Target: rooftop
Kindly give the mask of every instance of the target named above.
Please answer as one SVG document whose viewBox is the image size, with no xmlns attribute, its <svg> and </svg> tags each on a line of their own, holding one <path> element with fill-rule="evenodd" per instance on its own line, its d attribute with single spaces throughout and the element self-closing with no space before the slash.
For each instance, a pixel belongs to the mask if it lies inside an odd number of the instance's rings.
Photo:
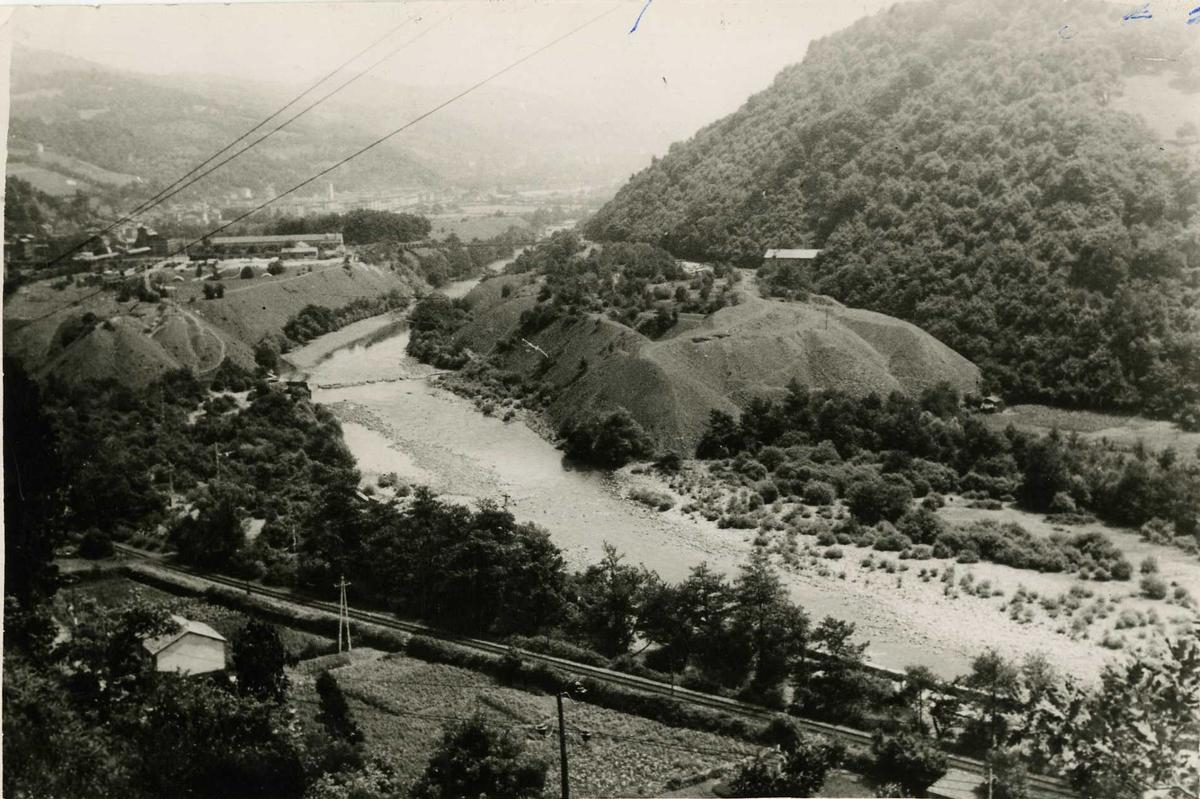
<svg viewBox="0 0 1200 799">
<path fill-rule="evenodd" d="M 187 619 L 177 615 L 172 615 L 171 619 L 179 625 L 180 630 L 144 640 L 142 645 L 152 654 L 157 654 L 187 634 L 194 634 L 224 642 L 228 640 L 205 623 Z"/>
<path fill-rule="evenodd" d="M 225 236 L 211 237 L 210 242 L 214 245 L 266 244 L 314 243 L 313 242 L 342 244 L 343 240 L 342 233 L 302 233 L 304 234 L 249 236 Z"/>
<path fill-rule="evenodd" d="M 765 251 L 764 259 L 801 259 L 805 260 L 814 259 L 820 254 L 821 250 L 817 249 L 780 249 L 772 248 Z"/>
</svg>

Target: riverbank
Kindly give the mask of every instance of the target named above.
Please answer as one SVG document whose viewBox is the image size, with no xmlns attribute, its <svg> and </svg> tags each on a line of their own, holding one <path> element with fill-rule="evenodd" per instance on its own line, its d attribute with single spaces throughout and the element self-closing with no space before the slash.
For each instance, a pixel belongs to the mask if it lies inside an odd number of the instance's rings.
<svg viewBox="0 0 1200 799">
<path fill-rule="evenodd" d="M 377 482 L 380 475 L 395 472 L 403 482 L 429 485 L 436 493 L 470 504 L 485 498 L 505 505 L 518 517 L 546 528 L 571 568 L 583 568 L 599 560 L 606 542 L 671 582 L 685 578 L 692 567 L 706 561 L 713 570 L 735 577 L 760 535 L 758 530 L 719 529 L 715 523 L 682 511 L 687 499 L 674 491 L 675 508 L 661 513 L 628 497 L 635 487 L 670 493 L 670 486 L 651 470 L 624 469 L 614 474 L 580 467 L 565 460 L 549 441 L 515 415 L 508 421 L 481 413 L 474 403 L 447 390 L 428 378 L 435 370 L 406 356 L 407 330 L 379 341 L 364 325 L 365 337 L 344 336 L 341 347 L 319 359 L 310 378 L 315 400 L 329 406 L 343 423 L 347 445 L 358 461 L 365 483 Z M 892 553 L 874 553 L 877 566 L 861 564 L 872 551 L 843 546 L 844 557 L 832 562 L 813 549 L 788 562 L 782 574 L 792 597 L 816 619 L 830 615 L 856 624 L 873 663 L 898 670 L 909 664 L 925 665 L 946 678 L 967 672 L 972 656 L 993 645 L 1012 658 L 1042 651 L 1079 678 L 1091 680 L 1115 653 L 1103 647 L 1099 635 L 1075 639 L 1057 632 L 1053 623 L 1009 612 L 1019 586 L 1049 595 L 1068 589 L 1063 575 L 1043 575 L 991 564 L 958 565 L 953 596 L 946 594 L 942 576 L 948 561 L 901 561 Z M 1110 603 L 1103 609 L 1109 625 L 1135 603 L 1136 584 L 1088 584 L 1099 593 L 1089 604 L 1113 594 L 1126 594 L 1119 611 Z M 957 586 L 969 573 L 975 586 L 988 580 L 1005 594 L 970 592 Z M 788 541 L 769 535 L 766 545 L 782 555 Z M 938 578 L 922 579 L 920 569 L 939 568 Z M 884 555 L 893 562 L 891 571 L 881 563 Z M 343 385 L 362 380 L 378 381 L 361 385 Z M 1151 628 L 1130 629 L 1133 637 Z M 320 385 L 343 384 L 340 388 L 320 389 Z"/>
</svg>

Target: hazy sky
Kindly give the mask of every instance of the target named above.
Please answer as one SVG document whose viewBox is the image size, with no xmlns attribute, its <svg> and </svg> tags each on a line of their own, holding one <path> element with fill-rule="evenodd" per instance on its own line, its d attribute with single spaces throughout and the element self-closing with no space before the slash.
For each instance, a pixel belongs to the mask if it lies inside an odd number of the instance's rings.
<svg viewBox="0 0 1200 799">
<path fill-rule="evenodd" d="M 364 65 L 432 26 L 426 34 L 371 74 L 411 84 L 427 86 L 471 84 L 606 10 L 615 9 L 608 16 L 495 81 L 499 84 L 592 98 L 603 106 L 626 104 L 639 107 L 659 101 L 691 118 L 680 122 L 688 130 L 735 108 L 751 93 L 765 87 L 782 66 L 801 60 L 808 42 L 844 27 L 858 18 L 893 4 L 893 0 L 752 0 L 741 1 L 661 0 L 618 2 L 532 2 L 528 0 L 452 0 L 448 2 L 130 6 L 19 9 L 13 20 L 14 43 L 141 72 L 231 75 L 299 85 L 315 79 L 399 23 L 412 20 L 356 64 Z M 636 33 L 629 31 L 644 8 Z"/>
</svg>

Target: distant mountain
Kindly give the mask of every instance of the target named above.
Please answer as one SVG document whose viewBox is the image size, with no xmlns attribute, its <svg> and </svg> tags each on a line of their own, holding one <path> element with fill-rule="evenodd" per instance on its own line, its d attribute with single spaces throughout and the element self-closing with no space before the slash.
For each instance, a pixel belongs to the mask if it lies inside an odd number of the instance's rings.
<svg viewBox="0 0 1200 799">
<path fill-rule="evenodd" d="M 653 241 L 679 256 L 758 265 L 766 247 L 824 248 L 810 274 L 764 269 L 762 282 L 779 290 L 801 286 L 916 323 L 981 366 L 987 379 L 1015 398 L 1139 410 L 1200 425 L 1200 252 L 1197 219 L 1200 184 L 1194 161 L 1200 135 L 1186 109 L 1200 109 L 1200 63 L 1184 17 L 1124 22 L 1119 5 L 1085 1 L 1069 4 L 1071 25 L 1063 28 L 1060 11 L 1030 0 L 949 0 L 902 4 L 811 45 L 802 63 L 789 67 L 737 112 L 706 127 L 634 177 L 587 225 L 593 239 Z M 1144 101 L 1151 88 L 1158 102 Z"/>
<path fill-rule="evenodd" d="M 13 54 L 9 130 L 9 174 L 24 178 L 41 190 L 60 195 L 83 189 L 139 183 L 161 186 L 170 182 L 257 123 L 285 101 L 287 94 L 274 97 L 257 86 L 211 85 L 205 90 L 173 87 L 164 80 L 112 70 L 63 56 L 19 49 Z M 282 189 L 331 164 L 374 138 L 314 115 L 303 118 L 208 177 L 191 196 L 214 196 L 245 187 L 260 195 L 270 184 Z M 442 178 L 398 145 L 388 144 L 338 171 L 337 179 L 358 188 L 443 184 Z"/>
<path fill-rule="evenodd" d="M 290 99 L 301 88 L 219 77 L 166 77 L 118 71 L 69 56 L 18 48 L 13 54 L 9 172 L 52 194 L 69 195 L 79 189 L 169 183 Z M 614 186 L 650 159 L 648 141 L 661 141 L 649 121 L 612 126 L 609 111 L 589 103 L 585 96 L 568 103 L 531 90 L 487 86 L 443 109 L 373 151 L 340 168 L 328 178 L 339 188 L 361 190 L 415 186 L 546 188 Z M 195 196 L 220 194 L 246 187 L 259 194 L 270 185 L 282 190 L 454 96 L 465 87 L 401 85 L 368 75 L 318 106 L 290 126 L 204 180 Z M 273 127 L 352 74 L 346 72 L 291 108 Z"/>
</svg>

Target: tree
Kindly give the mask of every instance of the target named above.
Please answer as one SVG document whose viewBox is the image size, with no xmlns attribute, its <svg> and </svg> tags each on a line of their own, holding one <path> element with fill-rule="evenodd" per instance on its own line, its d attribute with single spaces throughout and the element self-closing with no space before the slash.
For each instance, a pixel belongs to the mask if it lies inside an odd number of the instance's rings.
<svg viewBox="0 0 1200 799">
<path fill-rule="evenodd" d="M 244 542 L 244 532 L 232 496 L 227 492 L 220 492 L 194 517 L 186 516 L 177 523 L 171 534 L 171 539 L 185 562 L 202 568 L 217 569 L 225 567 Z"/>
<path fill-rule="evenodd" d="M 1049 510 L 1056 493 L 1069 493 L 1071 486 L 1071 479 L 1063 448 L 1055 430 L 1050 435 L 1034 440 L 1024 450 L 1024 472 L 1020 490 L 1020 499 L 1031 509 L 1041 511 Z"/>
<path fill-rule="evenodd" d="M 703 459 L 723 459 L 736 455 L 744 446 L 740 426 L 735 418 L 724 411 L 714 410 L 710 412 L 708 424 L 696 448 L 696 457 Z"/>
<path fill-rule="evenodd" d="M 42 391 L 18 362 L 7 355 L 3 362 L 4 470 L 5 493 L 4 512 L 4 592 L 26 608 L 53 594 L 57 586 L 57 568 L 52 563 L 55 548 L 62 538 L 62 498 L 64 470 L 60 462 L 58 437 L 48 419 Z M 6 641 L 13 631 L 5 624 Z"/>
<path fill-rule="evenodd" d="M 987 760 L 990 782 L 986 781 L 976 788 L 976 795 L 981 799 L 1030 799 L 1027 769 L 1020 752 L 1009 749 L 999 749 L 990 753 Z"/>
<path fill-rule="evenodd" d="M 602 417 L 586 419 L 580 422 L 568 421 L 561 430 L 567 454 L 572 458 L 610 468 L 618 468 L 633 460 L 649 457 L 653 450 L 652 442 L 642 427 L 625 408 L 619 408 Z"/>
<path fill-rule="evenodd" d="M 251 619 L 233 635 L 231 650 L 232 662 L 239 692 L 263 700 L 283 701 L 287 696 L 288 679 L 284 671 L 287 660 L 287 655 L 278 630 L 275 626 L 257 619 Z"/>
<path fill-rule="evenodd" d="M 758 548 L 753 551 L 747 563 L 743 565 L 734 587 L 736 601 L 733 623 L 740 639 L 746 641 L 752 665 L 752 675 L 749 688 L 753 697 L 762 700 L 773 700 L 794 659 L 802 654 L 806 645 L 809 625 L 807 615 L 788 600 L 785 590 L 764 549 Z"/>
<path fill-rule="evenodd" d="M 872 741 L 872 759 L 867 770 L 867 777 L 877 786 L 895 783 L 903 788 L 906 796 L 923 796 L 927 788 L 947 772 L 947 756 L 919 737 L 906 732 L 888 738 L 877 732 Z"/>
<path fill-rule="evenodd" d="M 895 522 L 909 509 L 912 499 L 911 488 L 901 483 L 872 477 L 860 480 L 851 485 L 847 493 L 847 504 L 854 517 L 863 524 L 871 525 L 883 520 Z"/>
<path fill-rule="evenodd" d="M 622 563 L 623 556 L 608 542 L 603 545 L 604 557 L 600 563 L 591 565 L 575 579 L 577 618 L 575 624 L 593 648 L 606 655 L 613 656 L 627 653 L 639 628 L 642 605 L 658 581 L 658 576 L 642 567 Z"/>
<path fill-rule="evenodd" d="M 910 665 L 905 668 L 905 680 L 897 698 L 906 705 L 912 714 L 914 729 L 921 734 L 927 734 L 931 722 L 934 728 L 938 728 L 938 722 L 934 716 L 928 712 L 929 703 L 928 698 L 930 693 L 938 689 L 940 682 L 935 674 L 928 668 L 922 665 Z"/>
<path fill-rule="evenodd" d="M 1138 651 L 1122 661 L 1109 663 L 1102 673 L 1100 688 L 1091 693 L 1070 685 L 1054 695 L 1039 723 L 1048 730 L 1056 762 L 1065 770 L 1077 790 L 1090 799 L 1114 799 L 1139 795 L 1148 790 L 1173 787 L 1194 796 L 1196 767 L 1194 742 L 1200 733 L 1200 641 L 1193 630 Z"/>
<path fill-rule="evenodd" d="M 979 714 L 967 722 L 961 738 L 962 742 L 973 751 L 982 754 L 1005 744 L 1009 729 L 1006 715 L 1019 706 L 1020 672 L 1017 666 L 1005 658 L 995 649 L 989 649 L 973 659 L 970 673 L 962 679 L 962 684 L 983 694 L 982 703 L 975 703 Z"/>
<path fill-rule="evenodd" d="M 811 635 L 812 642 L 821 647 L 825 656 L 818 661 L 815 670 L 807 663 L 801 662 L 796 670 L 796 690 L 794 701 L 799 713 L 854 724 L 860 723 L 868 708 L 882 699 L 886 692 L 880 681 L 863 668 L 867 642 L 854 643 L 855 624 L 826 617 Z"/>
<path fill-rule="evenodd" d="M 352 715 L 341 688 L 332 674 L 327 670 L 321 673 L 316 682 L 320 708 L 317 719 L 333 738 L 352 744 L 357 744 L 363 742 L 363 735 Z"/>
<path fill-rule="evenodd" d="M 822 737 L 798 732 L 781 746 L 781 752 L 757 756 L 754 760 L 742 766 L 730 781 L 728 787 L 732 796 L 745 797 L 803 797 L 816 796 L 824 784 L 829 771 L 840 766 L 845 756 L 844 745 Z"/>
<path fill-rule="evenodd" d="M 540 799 L 546 783 L 547 764 L 525 754 L 523 744 L 516 738 L 491 728 L 482 716 L 477 714 L 451 726 L 444 732 L 442 740 L 427 766 L 410 791 L 411 799 L 460 799 L 464 797 L 487 797 L 491 799 Z"/>
</svg>

